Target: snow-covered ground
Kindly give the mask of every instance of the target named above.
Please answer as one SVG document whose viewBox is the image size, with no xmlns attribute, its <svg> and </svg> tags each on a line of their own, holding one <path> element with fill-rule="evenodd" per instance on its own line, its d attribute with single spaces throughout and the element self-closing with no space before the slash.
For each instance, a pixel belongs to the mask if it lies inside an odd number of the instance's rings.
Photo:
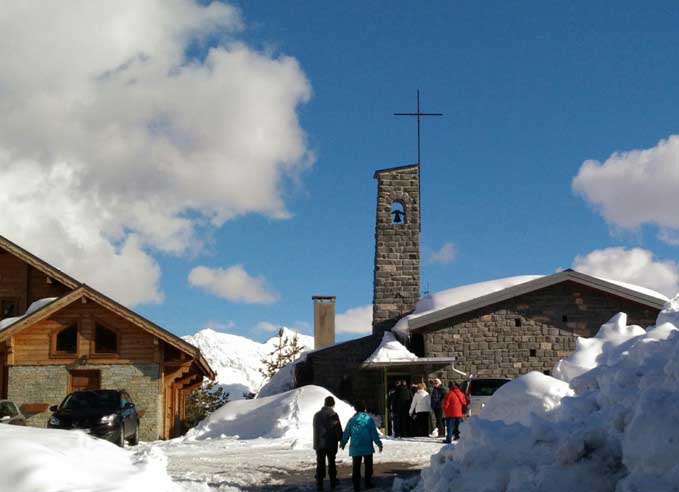
<svg viewBox="0 0 679 492">
<path fill-rule="evenodd" d="M 679 444 L 679 295 L 666 305 L 656 324 L 645 329 L 627 325 L 627 316 L 622 312 L 602 326 L 595 338 L 579 340 L 575 353 L 557 364 L 553 373 L 562 379 L 530 373 L 501 387 L 478 417 L 469 418 L 461 427 L 462 438 L 456 448 L 444 448 L 432 458 L 430 467 L 422 471 L 421 478 L 396 488 L 403 491 L 434 492 L 454 491 L 564 492 L 585 487 L 592 492 L 675 492 L 679 490 L 679 462 L 676 457 Z"/>
<path fill-rule="evenodd" d="M 193 492 L 215 490 L 231 492 L 245 490 L 271 490 L 276 486 L 286 486 L 285 490 L 311 490 L 314 486 L 315 455 L 312 447 L 312 428 L 313 416 L 323 405 L 324 399 L 331 394 L 325 389 L 315 386 L 307 386 L 274 396 L 231 402 L 223 407 L 182 438 L 162 443 L 153 443 L 149 448 L 168 456 L 168 472 L 183 490 Z M 375 464 L 378 469 L 386 464 L 398 465 L 401 470 L 418 469 L 429 462 L 431 454 L 439 450 L 442 444 L 433 439 L 415 440 L 392 440 L 386 439 L 384 453 L 375 455 Z M 354 412 L 348 404 L 336 399 L 336 410 L 344 426 Z M 348 467 L 351 461 L 346 450 L 338 453 L 338 465 Z M 346 471 L 340 478 L 349 478 Z"/>
<path fill-rule="evenodd" d="M 263 343 L 257 342 L 245 337 L 221 332 L 206 328 L 191 336 L 183 337 L 186 341 L 199 348 L 217 375 L 216 381 L 230 394 L 230 400 L 237 400 L 242 399 L 244 393 L 257 393 L 264 383 L 266 378 L 258 371 L 263 367 L 262 359 L 267 358 L 273 350 L 278 337 L 276 336 Z M 284 336 L 291 339 L 297 334 L 300 344 L 307 350 L 312 350 L 314 346 L 314 337 L 298 334 L 289 328 L 284 328 Z"/>
<path fill-rule="evenodd" d="M 106 441 L 94 439 L 80 431 L 27 428 L 0 424 L 0 492 L 79 492 L 94 491 L 119 492 L 138 492 L 143 491 L 172 492 L 180 490 L 170 479 L 166 472 L 166 460 L 162 452 L 150 447 L 131 454 Z"/>
</svg>

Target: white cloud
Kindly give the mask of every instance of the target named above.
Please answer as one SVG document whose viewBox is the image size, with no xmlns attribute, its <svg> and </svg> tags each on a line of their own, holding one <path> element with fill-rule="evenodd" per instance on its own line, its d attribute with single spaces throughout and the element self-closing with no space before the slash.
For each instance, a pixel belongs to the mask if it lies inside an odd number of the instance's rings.
<svg viewBox="0 0 679 492">
<path fill-rule="evenodd" d="M 671 297 L 679 291 L 679 266 L 676 262 L 667 260 L 655 260 L 652 252 L 641 248 L 626 249 L 619 246 L 593 251 L 586 255 L 576 257 L 572 267 L 577 271 L 600 277 L 629 283 L 652 289 Z"/>
<path fill-rule="evenodd" d="M 237 327 L 236 323 L 232 320 L 225 322 L 220 322 L 211 320 L 206 322 L 202 329 L 210 329 L 216 331 L 229 332 L 234 331 Z"/>
<path fill-rule="evenodd" d="M 314 161 L 295 112 L 312 94 L 307 79 L 294 58 L 259 52 L 236 40 L 244 26 L 236 9 L 218 2 L 205 7 L 188 0 L 161 0 L 81 1 L 65 4 L 28 1 L 6 3 L 0 11 L 0 30 L 7 41 L 0 46 L 0 233 L 82 280 L 127 304 L 161 301 L 160 272 L 155 253 L 181 255 L 200 245 L 202 228 L 217 227 L 237 214 L 258 213 L 277 218 L 289 216 L 283 198 L 287 184 Z M 186 59 L 188 47 L 205 45 L 207 39 L 220 39 L 219 45 L 210 49 L 204 60 Z"/>
<path fill-rule="evenodd" d="M 668 139 L 660 141 L 656 146 L 649 149 L 615 153 L 602 163 L 594 160 L 585 161 L 572 183 L 573 189 L 600 210 L 601 214 L 608 222 L 624 229 L 633 229 L 645 224 L 654 224 L 660 228 L 659 235 L 661 239 L 673 244 L 679 230 L 679 214 L 675 213 L 679 205 L 679 135 L 672 135 Z"/>
<path fill-rule="evenodd" d="M 435 263 L 447 264 L 452 262 L 456 258 L 457 254 L 457 248 L 453 243 L 447 242 L 438 250 L 431 252 L 430 257 L 430 262 Z"/>
<path fill-rule="evenodd" d="M 253 277 L 240 265 L 235 265 L 225 269 L 200 266 L 193 268 L 189 274 L 188 281 L 191 286 L 199 288 L 216 296 L 234 302 L 253 304 L 268 304 L 276 302 L 279 298 L 278 294 L 269 288 L 264 277 Z"/>
<path fill-rule="evenodd" d="M 366 305 L 349 309 L 342 313 L 336 314 L 335 321 L 336 333 L 369 334 L 372 332 L 372 325 L 373 305 Z"/>
<path fill-rule="evenodd" d="M 280 329 L 282 325 L 275 324 L 267 321 L 260 321 L 255 325 L 255 329 L 259 331 L 268 332 L 278 332 Z"/>
</svg>

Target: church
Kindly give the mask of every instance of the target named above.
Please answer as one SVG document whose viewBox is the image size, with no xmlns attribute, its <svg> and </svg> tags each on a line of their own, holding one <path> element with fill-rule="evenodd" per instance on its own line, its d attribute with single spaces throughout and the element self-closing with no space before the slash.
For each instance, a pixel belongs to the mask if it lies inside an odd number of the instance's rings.
<svg viewBox="0 0 679 492">
<path fill-rule="evenodd" d="M 628 314 L 628 323 L 646 326 L 654 323 L 667 298 L 661 294 L 642 287 L 595 277 L 571 270 L 544 276 L 520 276 L 463 286 L 420 298 L 420 174 L 419 163 L 375 171 L 374 177 L 377 181 L 372 335 L 334 345 L 334 324 L 328 328 L 322 321 L 329 316 L 315 316 L 316 337 L 328 345 L 308 354 L 305 361 L 297 365 L 295 373 L 296 385 L 314 384 L 323 386 L 344 400 L 365 399 L 372 413 L 385 415 L 387 391 L 398 378 L 413 382 L 428 381 L 436 377 L 446 381 L 462 381 L 470 376 L 513 378 L 531 371 L 549 372 L 557 361 L 573 352 L 577 336 L 593 336 L 602 324 L 620 311 Z M 375 352 L 392 339 L 392 333 L 412 355 L 402 360 L 376 357 Z M 315 310 L 334 311 L 334 298 L 316 296 L 314 300 Z"/>
</svg>

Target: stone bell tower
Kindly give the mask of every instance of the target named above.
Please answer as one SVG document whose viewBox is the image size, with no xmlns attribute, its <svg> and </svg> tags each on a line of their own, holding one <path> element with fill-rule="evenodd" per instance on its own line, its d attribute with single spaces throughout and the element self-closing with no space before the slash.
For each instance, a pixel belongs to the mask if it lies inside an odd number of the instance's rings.
<svg viewBox="0 0 679 492">
<path fill-rule="evenodd" d="M 373 334 L 379 334 L 391 328 L 401 316 L 413 310 L 420 294 L 420 251 L 419 247 L 420 225 L 420 197 L 419 164 L 377 170 L 373 176 L 378 182 L 375 239 L 374 287 L 373 300 Z"/>
</svg>

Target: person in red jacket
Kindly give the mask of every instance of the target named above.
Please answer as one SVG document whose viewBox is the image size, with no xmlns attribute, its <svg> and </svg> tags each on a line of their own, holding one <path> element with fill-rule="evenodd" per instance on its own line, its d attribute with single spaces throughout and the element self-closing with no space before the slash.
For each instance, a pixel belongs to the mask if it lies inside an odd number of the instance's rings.
<svg viewBox="0 0 679 492">
<path fill-rule="evenodd" d="M 468 404 L 465 394 L 461 390 L 457 383 L 449 382 L 449 390 L 444 399 L 443 404 L 443 411 L 446 422 L 446 438 L 445 443 L 451 444 L 451 437 L 455 440 L 459 440 L 459 426 L 463 418 L 463 407 Z"/>
</svg>

